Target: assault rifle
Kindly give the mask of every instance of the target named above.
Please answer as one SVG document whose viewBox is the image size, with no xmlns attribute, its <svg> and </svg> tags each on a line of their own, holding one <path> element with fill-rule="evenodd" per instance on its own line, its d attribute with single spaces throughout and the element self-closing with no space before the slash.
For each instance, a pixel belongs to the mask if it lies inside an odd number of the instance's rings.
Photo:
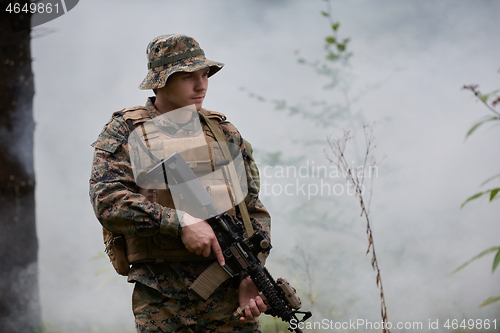
<svg viewBox="0 0 500 333">
<path fill-rule="evenodd" d="M 293 332 L 303 332 L 297 327 L 298 323 L 303 322 L 312 316 L 311 312 L 297 311 L 301 306 L 301 302 L 294 288 L 284 279 L 274 280 L 270 273 L 261 263 L 258 254 L 271 248 L 270 242 L 262 230 L 255 231 L 251 237 L 245 237 L 243 222 L 235 217 L 219 211 L 212 199 L 197 177 L 179 153 L 175 153 L 156 165 L 145 174 L 150 179 L 158 179 L 162 178 L 172 191 L 181 192 L 182 198 L 197 208 L 203 208 L 210 218 L 206 219 L 214 231 L 224 255 L 225 264 L 222 268 L 232 277 L 242 274 L 250 276 L 262 295 L 269 309 L 265 313 L 277 317 L 290 324 L 288 329 Z M 226 160 L 218 163 L 219 166 L 230 163 Z M 302 319 L 297 318 L 297 314 L 303 315 Z M 293 323 L 296 329 L 290 328 Z"/>
</svg>

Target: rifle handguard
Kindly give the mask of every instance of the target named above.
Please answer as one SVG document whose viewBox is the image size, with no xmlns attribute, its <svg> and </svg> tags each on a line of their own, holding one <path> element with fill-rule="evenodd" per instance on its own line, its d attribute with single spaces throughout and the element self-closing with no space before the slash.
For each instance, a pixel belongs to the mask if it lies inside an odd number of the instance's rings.
<svg viewBox="0 0 500 333">
<path fill-rule="evenodd" d="M 291 308 L 297 310 L 301 308 L 301 301 L 296 292 L 296 289 L 290 285 L 290 284 L 286 279 L 282 278 L 278 278 L 276 282 L 278 286 L 282 289 L 285 295 L 286 300 Z M 238 307 L 236 311 L 233 314 L 234 317 L 240 317 L 245 316 L 244 311 L 245 307 L 249 305 L 249 303 L 245 304 L 245 305 Z M 266 298 L 262 292 L 259 292 L 259 296 L 263 299 L 264 303 L 269 307 L 268 311 L 272 308 L 270 308 Z"/>
</svg>

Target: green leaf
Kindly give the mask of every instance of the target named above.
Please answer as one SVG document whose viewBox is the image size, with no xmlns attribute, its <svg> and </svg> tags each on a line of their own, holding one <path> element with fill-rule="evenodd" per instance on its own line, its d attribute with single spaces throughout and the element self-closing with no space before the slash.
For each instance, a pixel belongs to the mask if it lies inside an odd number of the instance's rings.
<svg viewBox="0 0 500 333">
<path fill-rule="evenodd" d="M 492 273 L 493 273 L 500 263 L 500 249 L 499 249 L 495 256 L 494 261 L 493 259 Z"/>
<path fill-rule="evenodd" d="M 485 118 L 472 126 L 469 130 L 466 135 L 466 139 L 478 128 L 485 123 L 489 122 L 490 121 L 500 120 L 500 117 L 496 116 L 489 116 Z"/>
<path fill-rule="evenodd" d="M 500 188 L 493 188 L 495 189 L 490 189 L 486 191 L 477 193 L 468 198 L 467 199 L 463 204 L 462 202 L 461 208 L 463 208 L 468 202 L 476 199 L 480 197 L 489 193 L 489 200 L 490 202 L 495 199 L 495 198 L 500 191 Z"/>
<path fill-rule="evenodd" d="M 275 109 L 278 110 L 282 110 L 286 108 L 287 106 L 287 104 L 285 100 L 276 100 L 274 101 L 275 105 Z"/>
<path fill-rule="evenodd" d="M 338 23 L 337 21 L 336 23 L 332 25 L 332 29 L 335 31 L 337 31 L 339 29 L 340 25 L 339 21 Z"/>
<path fill-rule="evenodd" d="M 466 204 L 471 201 L 480 197 L 486 193 L 488 192 L 480 192 L 478 193 L 477 193 L 466 199 L 466 201 L 462 203 L 462 204 L 460 208 L 463 208 L 465 205 Z"/>
<path fill-rule="evenodd" d="M 326 57 L 327 60 L 334 61 L 340 58 L 341 57 L 337 54 L 332 52 L 329 52 Z"/>
<path fill-rule="evenodd" d="M 494 252 L 500 251 L 500 246 L 496 247 L 492 247 L 486 250 L 485 250 L 474 257 L 460 266 L 451 273 L 453 274 L 457 272 L 462 269 L 468 265 L 472 262 L 482 257 L 487 254 Z"/>
<path fill-rule="evenodd" d="M 486 103 L 488 99 L 489 96 L 488 95 L 484 95 L 479 93 L 477 95 L 482 101 Z"/>
<path fill-rule="evenodd" d="M 325 38 L 326 42 L 330 44 L 334 44 L 336 43 L 336 39 L 332 36 L 329 36 Z"/>
<path fill-rule="evenodd" d="M 330 14 L 324 11 L 321 11 L 321 14 L 326 17 L 330 16 L 328 15 Z"/>
<path fill-rule="evenodd" d="M 495 188 L 491 190 L 490 191 L 490 202 L 492 201 L 500 190 L 500 188 Z"/>
<path fill-rule="evenodd" d="M 345 44 L 337 44 L 337 46 L 338 50 L 342 52 L 345 51 Z"/>
<path fill-rule="evenodd" d="M 479 306 L 479 307 L 483 307 L 490 304 L 494 303 L 500 300 L 500 296 L 496 296 L 498 297 L 491 297 L 487 299 L 480 305 Z"/>
<path fill-rule="evenodd" d="M 498 175 L 495 175 L 489 178 L 482 183 L 481 184 L 480 186 L 482 186 L 494 179 L 497 178 L 499 178 L 500 176 L 500 174 L 496 174 Z"/>
<path fill-rule="evenodd" d="M 491 96 L 496 96 L 499 91 L 500 93 L 500 89 L 493 91 L 487 94 L 478 94 L 478 96 L 482 101 L 486 103 Z"/>
</svg>

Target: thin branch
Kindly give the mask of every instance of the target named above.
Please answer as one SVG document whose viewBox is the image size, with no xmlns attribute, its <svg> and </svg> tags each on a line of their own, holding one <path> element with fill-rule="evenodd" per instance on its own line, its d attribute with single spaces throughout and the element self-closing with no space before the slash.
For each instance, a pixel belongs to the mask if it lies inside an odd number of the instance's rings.
<svg viewBox="0 0 500 333">
<path fill-rule="evenodd" d="M 369 197 L 368 205 L 365 204 L 364 191 L 364 179 L 368 161 L 371 160 L 371 166 L 374 167 L 378 164 L 372 153 L 376 146 L 374 146 L 373 127 L 364 125 L 365 142 L 366 146 L 365 156 L 363 164 L 363 175 L 360 177 L 349 165 L 345 153 L 347 142 L 352 139 L 349 131 L 345 131 L 343 138 L 334 140 L 328 137 L 329 150 L 325 151 L 326 158 L 333 164 L 340 168 L 342 173 L 346 175 L 346 179 L 354 186 L 356 194 L 360 204 L 361 212 L 361 216 L 365 215 L 366 223 L 366 231 L 368 242 L 367 255 L 371 250 L 372 256 L 371 263 L 372 267 L 376 272 L 376 283 L 380 291 L 381 307 L 381 314 L 383 322 L 387 324 L 388 320 L 387 309 L 381 274 L 378 263 L 370 220 L 369 209 L 369 204 L 371 200 L 371 193 Z M 391 333 L 385 324 L 382 331 L 385 333 Z M 369 191 L 372 193 L 372 186 Z M 373 177 L 371 181 L 373 182 Z"/>
<path fill-rule="evenodd" d="M 486 100 L 482 98 L 483 94 L 482 95 L 478 89 L 477 91 L 478 85 L 464 85 L 462 88 L 462 89 L 471 90 L 478 99 L 492 112 L 498 116 L 500 116 L 500 112 L 499 112 L 489 105 Z M 495 100 L 494 105 L 497 103 Z"/>
</svg>

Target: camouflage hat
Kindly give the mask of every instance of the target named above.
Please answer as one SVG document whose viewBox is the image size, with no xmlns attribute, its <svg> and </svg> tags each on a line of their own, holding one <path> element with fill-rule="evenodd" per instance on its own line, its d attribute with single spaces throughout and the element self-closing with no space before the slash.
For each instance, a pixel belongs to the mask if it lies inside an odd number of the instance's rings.
<svg viewBox="0 0 500 333">
<path fill-rule="evenodd" d="M 170 35 L 164 35 L 154 38 L 149 44 L 146 51 L 148 60 L 148 74 L 139 87 L 141 89 L 155 89 L 164 87 L 169 76 L 174 73 L 179 72 L 193 72 L 205 68 L 210 67 L 209 77 L 219 71 L 225 64 L 206 59 L 203 51 L 196 40 L 191 37 L 180 34 L 172 34 Z"/>
</svg>

